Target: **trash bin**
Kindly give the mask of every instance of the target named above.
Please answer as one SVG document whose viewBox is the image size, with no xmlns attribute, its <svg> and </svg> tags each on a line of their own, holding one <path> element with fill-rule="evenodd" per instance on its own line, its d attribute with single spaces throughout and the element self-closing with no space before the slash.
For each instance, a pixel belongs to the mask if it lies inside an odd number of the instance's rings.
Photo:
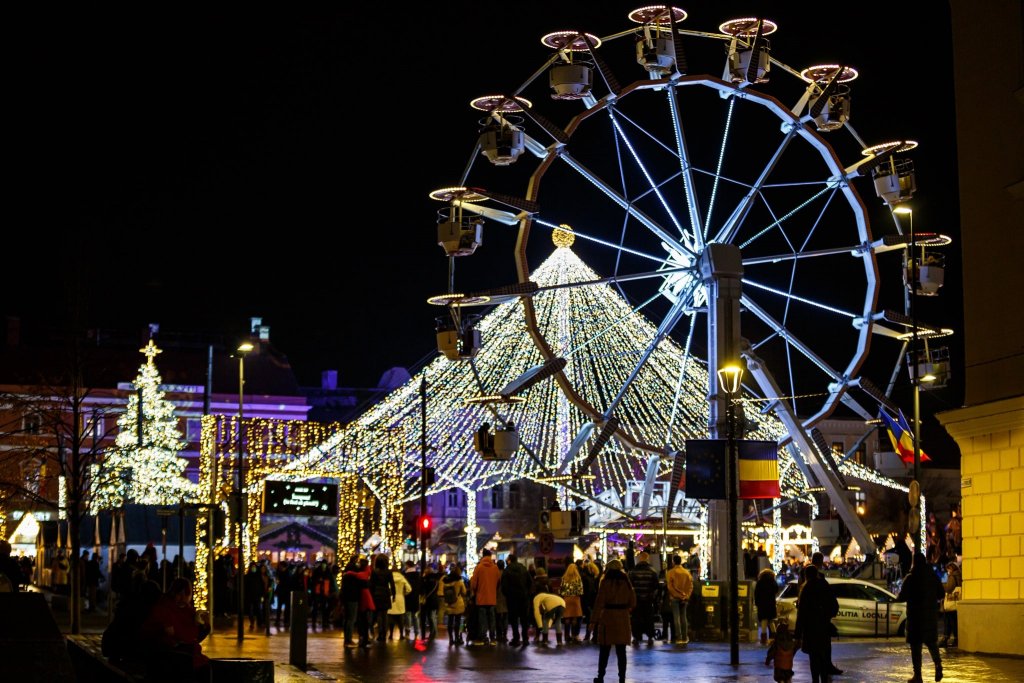
<svg viewBox="0 0 1024 683">
<path fill-rule="evenodd" d="M 718 581 L 704 581 L 696 584 L 695 589 L 697 596 L 697 616 L 695 633 L 701 641 L 719 641 L 724 640 L 724 631 L 722 627 L 722 622 L 725 602 L 724 601 L 727 583 Z"/>
<path fill-rule="evenodd" d="M 274 683 L 274 661 L 249 658 L 224 658 L 210 660 L 211 683 Z"/>
<path fill-rule="evenodd" d="M 754 581 L 741 581 L 738 586 L 739 622 L 739 642 L 758 642 L 758 629 L 756 611 L 756 607 L 754 603 Z"/>
</svg>

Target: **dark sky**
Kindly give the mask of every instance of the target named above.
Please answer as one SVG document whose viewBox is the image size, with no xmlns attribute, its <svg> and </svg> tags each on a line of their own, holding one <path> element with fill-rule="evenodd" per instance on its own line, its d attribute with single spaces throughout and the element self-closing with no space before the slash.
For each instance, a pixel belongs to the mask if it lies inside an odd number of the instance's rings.
<svg viewBox="0 0 1024 683">
<path fill-rule="evenodd" d="M 581 28 L 604 35 L 629 27 L 624 15 L 639 2 L 509 3 L 451 2 L 390 6 L 388 12 L 372 15 L 373 5 L 346 3 L 351 9 L 303 14 L 278 8 L 199 11 L 146 5 L 31 14 L 15 27 L 14 95 L 6 102 L 14 154 L 12 193 L 17 209 L 8 220 L 5 312 L 44 325 L 57 325 L 69 290 L 85 298 L 91 325 L 131 329 L 156 321 L 166 330 L 218 333 L 232 339 L 246 331 L 248 316 L 261 315 L 304 384 L 317 384 L 321 369 L 337 368 L 341 385 L 370 386 L 392 365 L 411 365 L 434 352 L 433 316 L 424 299 L 446 289 L 447 261 L 435 242 L 437 205 L 426 193 L 458 180 L 477 137 L 477 114 L 466 105 L 471 98 L 519 85 L 540 64 L 546 52 L 538 38 L 551 30 Z M 693 2 L 683 28 L 716 31 L 719 23 L 758 8 L 781 26 L 771 40 L 775 56 L 794 66 L 836 61 L 857 66 L 852 123 L 864 139 L 914 138 L 922 143 L 914 154 L 918 191 L 913 203 L 918 229 L 959 234 L 948 7 L 941 3 L 871 1 L 819 11 L 800 3 Z M 953 245 L 943 297 L 928 320 L 959 329 L 959 250 Z M 480 288 L 505 283 L 485 280 L 499 261 L 511 278 L 512 254 L 492 253 L 464 271 Z M 957 377 L 949 388 L 923 396 L 924 414 L 959 406 L 963 391 Z M 891 221 L 877 197 L 862 185 L 861 194 L 879 231 L 891 230 Z M 690 73 L 721 74 L 722 58 L 710 63 L 690 63 Z M 962 368 L 960 341 L 953 341 L 955 374 Z M 642 76 L 638 73 L 619 74 L 624 83 Z"/>
</svg>

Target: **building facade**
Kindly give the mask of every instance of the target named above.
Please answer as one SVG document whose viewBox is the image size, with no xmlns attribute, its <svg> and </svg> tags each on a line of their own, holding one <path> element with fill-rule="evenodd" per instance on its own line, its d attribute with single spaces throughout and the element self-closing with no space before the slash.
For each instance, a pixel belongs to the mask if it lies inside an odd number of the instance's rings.
<svg viewBox="0 0 1024 683">
<path fill-rule="evenodd" d="M 1018 298 L 1024 283 L 1020 262 L 1024 254 L 1024 117 L 1024 25 L 1020 0 L 995 0 L 982 4 L 951 0 L 964 282 L 965 407 L 939 414 L 940 422 L 960 446 L 963 525 L 963 598 L 958 609 L 960 649 L 976 652 L 1024 655 L 1024 527 L 1024 369 L 1024 318 Z"/>
</svg>

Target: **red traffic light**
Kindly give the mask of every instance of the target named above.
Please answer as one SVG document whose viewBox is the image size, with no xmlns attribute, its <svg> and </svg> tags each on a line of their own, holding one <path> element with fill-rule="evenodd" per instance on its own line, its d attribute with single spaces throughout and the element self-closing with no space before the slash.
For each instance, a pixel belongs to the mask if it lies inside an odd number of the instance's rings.
<svg viewBox="0 0 1024 683">
<path fill-rule="evenodd" d="M 426 533 L 430 532 L 432 525 L 432 521 L 430 517 L 421 517 L 418 521 L 418 527 L 422 533 Z"/>
</svg>

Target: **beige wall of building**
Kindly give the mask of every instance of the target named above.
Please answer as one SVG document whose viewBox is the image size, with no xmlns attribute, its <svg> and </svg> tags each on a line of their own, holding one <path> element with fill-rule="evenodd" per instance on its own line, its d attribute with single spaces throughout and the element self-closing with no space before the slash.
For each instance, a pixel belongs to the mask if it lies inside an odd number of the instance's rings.
<svg viewBox="0 0 1024 683">
<path fill-rule="evenodd" d="M 1024 552 L 1024 396 L 944 413 L 939 419 L 961 448 L 961 487 L 963 522 L 963 599 L 958 610 L 960 648 L 970 651 L 1024 655 Z"/>
<path fill-rule="evenodd" d="M 1024 655 L 1024 488 L 1024 316 L 1019 297 L 1024 287 L 1024 150 L 1024 20 L 1021 0 L 992 0 L 983 3 L 951 0 L 952 16 L 964 281 L 965 407 L 939 414 L 940 421 L 961 448 L 964 598 L 959 608 L 959 646 L 967 651 Z"/>
</svg>

